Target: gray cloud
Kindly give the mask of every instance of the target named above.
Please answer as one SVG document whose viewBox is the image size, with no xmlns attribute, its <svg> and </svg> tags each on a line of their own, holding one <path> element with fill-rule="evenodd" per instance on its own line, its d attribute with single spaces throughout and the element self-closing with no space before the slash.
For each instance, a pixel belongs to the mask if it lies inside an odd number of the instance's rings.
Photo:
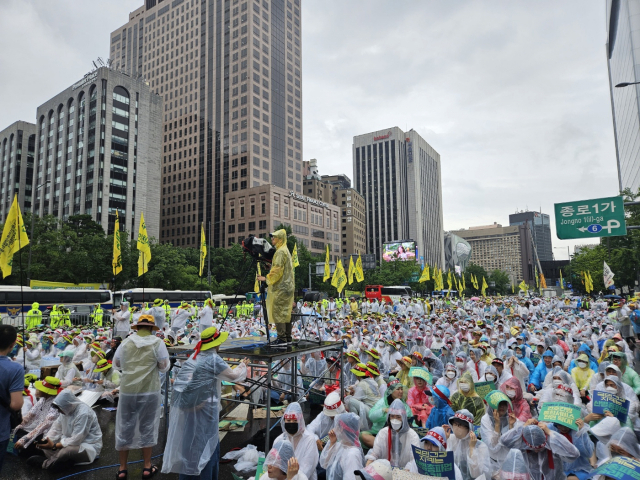
<svg viewBox="0 0 640 480">
<path fill-rule="evenodd" d="M 403 0 L 303 0 L 304 158 L 318 158 L 322 173 L 345 173 L 352 177 L 351 158 L 352 136 L 393 126 L 416 129 L 442 156 L 445 228 L 451 229 L 491 223 L 508 223 L 508 214 L 526 206 L 552 214 L 553 203 L 615 194 L 618 187 L 605 55 L 605 9 L 601 2 L 539 0 L 535 2 Z M 109 34 L 128 19 L 128 13 L 142 5 L 142 0 L 79 1 L 75 0 L 0 0 L 0 120 L 0 129 L 18 119 L 33 120 L 37 106 L 87 73 L 94 58 L 108 56 Z M 582 243 L 554 241 L 555 247 Z"/>
</svg>

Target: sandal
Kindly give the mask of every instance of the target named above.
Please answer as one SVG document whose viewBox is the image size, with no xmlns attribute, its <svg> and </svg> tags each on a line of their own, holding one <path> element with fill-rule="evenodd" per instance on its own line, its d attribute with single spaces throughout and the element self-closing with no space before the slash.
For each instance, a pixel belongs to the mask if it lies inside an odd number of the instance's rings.
<svg viewBox="0 0 640 480">
<path fill-rule="evenodd" d="M 128 470 L 124 469 L 126 470 L 119 470 L 116 475 L 116 479 L 119 480 L 123 480 L 127 479 L 128 474 Z M 124 474 L 123 478 L 119 475 Z"/>
<path fill-rule="evenodd" d="M 159 467 L 155 465 L 153 465 L 149 468 L 143 468 L 142 479 L 147 479 L 152 478 L 155 474 L 159 472 Z M 149 473 L 146 476 L 145 473 Z"/>
</svg>

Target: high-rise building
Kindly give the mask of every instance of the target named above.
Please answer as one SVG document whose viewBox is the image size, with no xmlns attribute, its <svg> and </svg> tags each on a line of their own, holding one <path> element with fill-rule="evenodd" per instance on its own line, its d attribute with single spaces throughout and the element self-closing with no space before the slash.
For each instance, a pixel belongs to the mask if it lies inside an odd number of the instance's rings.
<svg viewBox="0 0 640 480">
<path fill-rule="evenodd" d="M 381 260 L 383 243 L 398 240 L 414 240 L 417 244 L 419 261 L 442 267 L 444 263 L 444 238 L 440 156 L 416 131 L 403 132 L 398 126 L 354 137 L 353 151 L 354 187 L 364 197 L 366 205 L 366 225 L 367 251 Z"/>
<path fill-rule="evenodd" d="M 510 226 L 523 225 L 528 222 L 533 241 L 534 247 L 540 261 L 552 261 L 553 257 L 552 238 L 551 233 L 550 218 L 548 214 L 532 211 L 524 211 L 509 215 L 509 222 Z"/>
<path fill-rule="evenodd" d="M 345 175 L 322 175 L 321 181 L 333 187 L 332 203 L 341 208 L 341 250 L 342 256 L 366 254 L 366 227 L 365 204 L 364 197 L 353 188 L 352 189 L 350 179 Z"/>
<path fill-rule="evenodd" d="M 629 187 L 635 194 L 640 186 L 640 85 L 634 85 L 618 88 L 614 86 L 624 82 L 640 82 L 640 58 L 637 54 L 640 44 L 640 0 L 607 0 L 607 35 L 606 50 L 617 161 L 619 186 L 621 191 Z"/>
<path fill-rule="evenodd" d="M 137 236 L 140 217 L 140 213 L 144 213 L 148 235 L 159 239 L 161 152 L 161 121 L 162 99 L 152 92 L 144 80 L 104 67 L 93 71 L 37 108 L 36 162 L 33 180 L 34 190 L 34 211 L 41 216 L 48 213 L 64 221 L 71 215 L 88 214 L 109 233 L 113 233 L 116 210 L 119 215 L 120 226 L 131 234 L 131 238 Z M 44 185 L 39 190 L 34 185 Z"/>
<path fill-rule="evenodd" d="M 14 196 L 18 194 L 18 203 L 22 212 L 31 211 L 33 184 L 33 176 L 36 128 L 34 124 L 23 121 L 17 121 L 0 132 L 0 222 L 4 222 L 12 204 Z"/>
<path fill-rule="evenodd" d="M 507 273 L 513 282 L 518 283 L 523 280 L 528 283 L 535 280 L 535 274 L 534 259 L 531 244 L 530 226 L 526 222 L 522 225 L 503 227 L 499 224 L 495 223 L 491 225 L 472 227 L 468 229 L 450 232 L 467 241 L 471 248 L 471 258 L 468 262 L 481 266 L 489 273 L 495 270 L 501 270 Z"/>
<path fill-rule="evenodd" d="M 163 98 L 161 241 L 197 247 L 201 222 L 213 233 L 207 242 L 215 247 L 227 246 L 226 203 L 228 194 L 263 185 L 270 185 L 302 194 L 302 127 L 301 26 L 300 0 L 146 0 L 145 4 L 130 14 L 128 22 L 111 34 L 110 57 L 112 65 L 133 75 L 142 74 L 153 91 Z"/>
</svg>

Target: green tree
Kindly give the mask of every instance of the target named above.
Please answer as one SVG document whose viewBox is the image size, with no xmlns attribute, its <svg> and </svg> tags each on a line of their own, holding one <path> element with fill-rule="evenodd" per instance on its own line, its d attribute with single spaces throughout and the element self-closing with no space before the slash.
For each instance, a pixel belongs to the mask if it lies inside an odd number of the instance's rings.
<svg viewBox="0 0 640 480">
<path fill-rule="evenodd" d="M 511 292 L 511 281 L 507 272 L 497 269 L 493 270 L 487 279 L 487 283 L 494 282 L 495 286 L 491 288 L 493 290 L 498 293 L 503 295 Z"/>
</svg>

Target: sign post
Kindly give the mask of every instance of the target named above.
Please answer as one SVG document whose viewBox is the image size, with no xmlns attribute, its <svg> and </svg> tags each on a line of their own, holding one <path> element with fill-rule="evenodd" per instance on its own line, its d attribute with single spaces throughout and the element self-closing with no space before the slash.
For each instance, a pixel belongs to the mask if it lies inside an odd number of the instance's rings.
<svg viewBox="0 0 640 480">
<path fill-rule="evenodd" d="M 622 236 L 627 234 L 624 207 L 624 200 L 622 196 L 611 197 L 554 204 L 557 235 L 559 239 L 571 239 Z"/>
</svg>

